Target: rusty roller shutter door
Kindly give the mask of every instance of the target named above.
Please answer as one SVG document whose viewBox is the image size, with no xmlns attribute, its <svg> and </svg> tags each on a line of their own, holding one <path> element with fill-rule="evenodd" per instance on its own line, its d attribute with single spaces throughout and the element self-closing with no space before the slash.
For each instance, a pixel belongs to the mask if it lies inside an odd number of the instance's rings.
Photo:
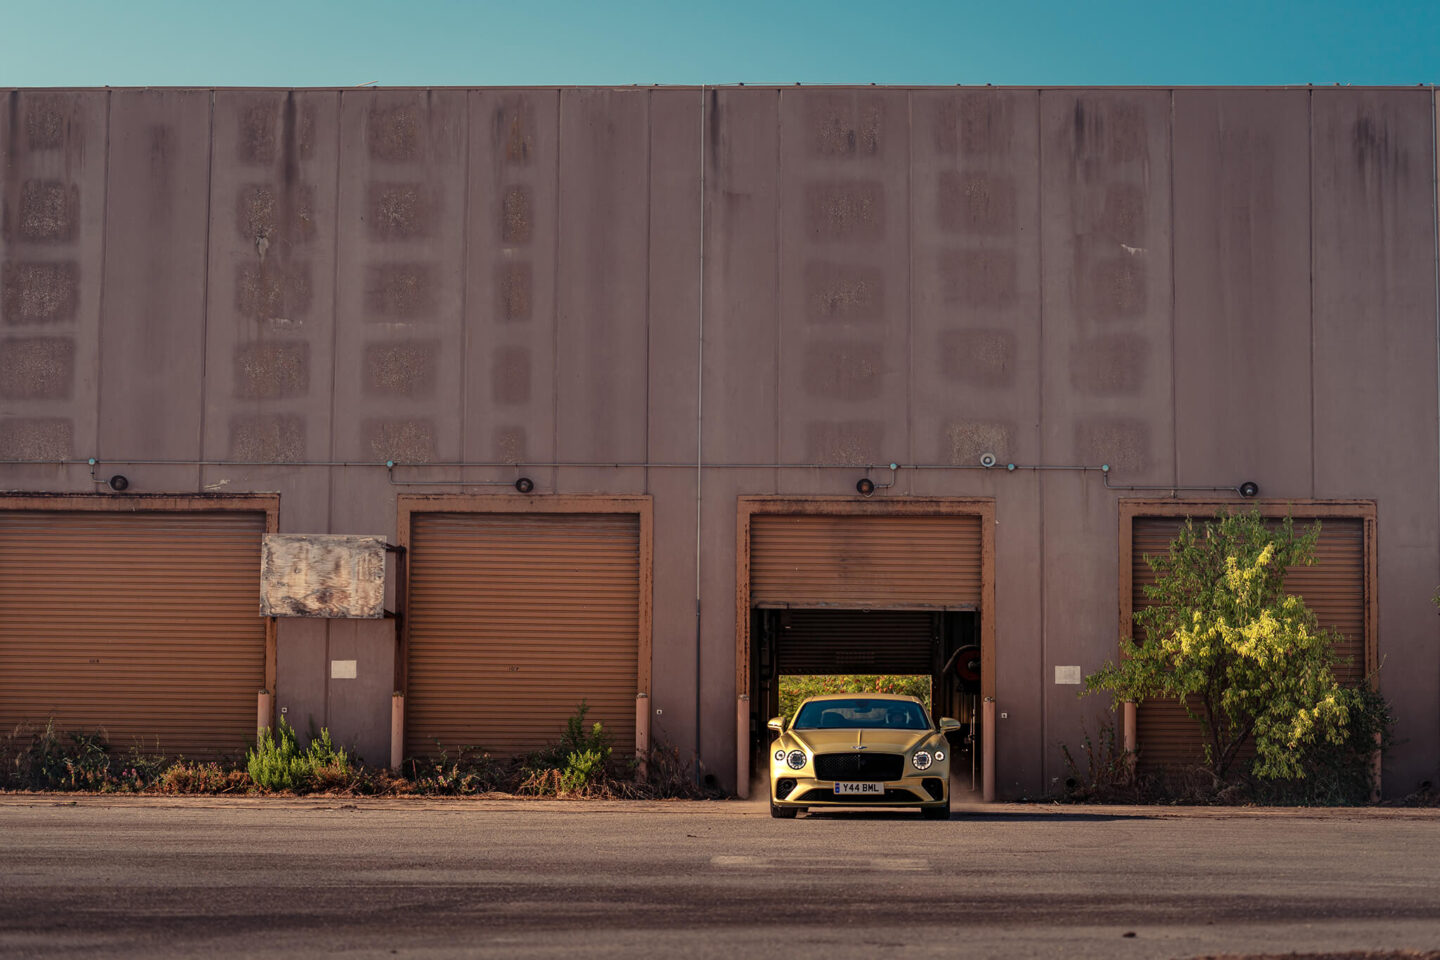
<svg viewBox="0 0 1440 960">
<path fill-rule="evenodd" d="M 259 550 L 265 527 L 264 513 L 226 512 L 200 513 L 0 512 L 0 720 L 7 731 L 16 723 L 43 724 L 51 717 L 60 731 L 105 729 L 113 750 L 126 750 L 139 740 L 145 752 L 201 758 L 238 754 L 255 735 L 257 692 L 264 686 L 266 622 L 259 614 Z"/>
<path fill-rule="evenodd" d="M 861 609 L 894 609 L 960 607 L 979 608 L 982 573 L 980 520 L 974 516 L 890 516 L 756 515 L 751 519 L 750 538 L 751 603 L 757 605 L 782 604 L 794 607 L 823 607 Z"/>
<path fill-rule="evenodd" d="M 1336 629 L 1344 637 L 1337 645 L 1336 677 L 1344 684 L 1358 684 L 1365 673 L 1365 565 L 1363 521 L 1356 519 L 1322 519 L 1321 535 L 1315 551 L 1315 565 L 1290 569 L 1286 579 L 1286 592 L 1301 596 L 1316 615 L 1320 627 Z M 1152 769 L 1161 765 L 1189 765 L 1203 762 L 1203 749 L 1198 727 L 1177 700 L 1149 700 L 1138 710 L 1138 744 L 1142 769 Z M 1165 554 L 1184 522 L 1183 518 L 1136 518 L 1133 523 L 1132 576 L 1132 601 L 1135 612 L 1148 605 L 1143 588 L 1156 580 L 1144 558 L 1148 554 Z M 1297 517 L 1297 529 L 1313 523 Z M 1253 756 L 1253 750 L 1247 749 L 1245 757 Z"/>
<path fill-rule="evenodd" d="M 517 756 L 556 742 L 582 699 L 589 705 L 586 723 L 602 722 L 616 750 L 628 754 L 634 742 L 640 618 L 639 519 L 634 514 L 420 514 L 412 518 L 406 737 L 406 755 L 422 756 L 463 746 L 480 748 L 496 756 Z"/>
<path fill-rule="evenodd" d="M 777 663 L 779 673 L 789 675 L 846 674 L 931 674 L 933 667 L 934 614 L 918 611 L 839 611 L 803 610 L 784 611 L 781 619 Z"/>
</svg>

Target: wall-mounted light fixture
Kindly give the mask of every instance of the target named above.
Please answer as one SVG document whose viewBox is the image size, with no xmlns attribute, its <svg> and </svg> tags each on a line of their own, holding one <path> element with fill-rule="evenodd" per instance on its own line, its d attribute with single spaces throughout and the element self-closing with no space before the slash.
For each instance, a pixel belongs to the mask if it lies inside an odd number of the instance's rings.
<svg viewBox="0 0 1440 960">
<path fill-rule="evenodd" d="M 891 479 L 887 482 L 877 482 L 867 476 L 860 479 L 856 484 L 856 490 L 860 495 L 869 498 L 877 489 L 893 487 L 896 481 L 895 476 L 900 467 L 898 463 L 892 462 L 883 466 L 891 471 Z M 873 469 L 876 465 L 868 465 L 866 469 Z"/>
<path fill-rule="evenodd" d="M 1258 496 L 1259 490 L 1258 484 L 1252 481 L 1245 481 L 1238 486 L 1237 491 L 1242 497 L 1251 498 Z"/>
<path fill-rule="evenodd" d="M 532 492 L 534 488 L 534 483 L 532 479 L 527 477 L 520 477 L 515 481 L 514 486 L 519 493 L 528 494 Z"/>
<path fill-rule="evenodd" d="M 110 477 L 108 481 L 108 485 L 114 492 L 123 492 L 128 488 L 129 484 L 128 478 L 123 475 L 117 474 Z"/>
</svg>

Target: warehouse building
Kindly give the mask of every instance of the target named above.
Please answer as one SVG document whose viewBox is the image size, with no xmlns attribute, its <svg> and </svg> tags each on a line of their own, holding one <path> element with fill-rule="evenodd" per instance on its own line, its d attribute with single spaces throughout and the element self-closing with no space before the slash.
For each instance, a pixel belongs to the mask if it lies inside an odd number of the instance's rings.
<svg viewBox="0 0 1440 960">
<path fill-rule="evenodd" d="M 18 90 L 0 92 L 0 492 L 0 721 L 89 726 L 187 756 L 230 755 L 276 716 L 329 730 L 375 764 L 466 744 L 514 754 L 553 740 L 582 699 L 622 744 L 672 743 L 719 786 L 747 792 L 784 674 L 930 673 L 938 711 L 961 717 L 983 796 L 1037 796 L 1067 774 L 1061 751 L 1109 712 L 1076 684 L 1112 657 L 1148 574 L 1142 556 L 1165 545 L 1182 519 L 1239 503 L 1323 522 L 1319 563 L 1290 582 L 1341 633 L 1348 681 L 1374 674 L 1395 709 L 1398 744 L 1385 760 L 1384 792 L 1400 797 L 1440 774 L 1440 627 L 1430 600 L 1440 579 L 1440 482 L 1435 91 L 1431 89 L 801 88 Z M 334 592 L 340 535 L 367 539 L 382 596 L 360 617 Z M 261 616 L 261 553 L 287 536 L 290 573 L 322 583 L 287 615 Z M 1172 708 L 1151 704 L 1137 716 L 1141 756 L 1157 763 L 1192 750 Z"/>
</svg>

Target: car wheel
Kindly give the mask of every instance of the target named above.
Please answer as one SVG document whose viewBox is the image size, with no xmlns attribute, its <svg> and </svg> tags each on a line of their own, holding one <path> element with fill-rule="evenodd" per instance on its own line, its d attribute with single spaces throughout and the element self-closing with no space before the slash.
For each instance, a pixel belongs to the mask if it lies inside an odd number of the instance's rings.
<svg viewBox="0 0 1440 960">
<path fill-rule="evenodd" d="M 951 816 L 950 806 L 948 801 L 942 806 L 928 807 L 922 807 L 922 816 L 928 820 L 949 820 Z"/>
<path fill-rule="evenodd" d="M 794 807 L 782 807 L 777 805 L 772 802 L 770 805 L 770 811 L 772 818 L 783 819 L 795 819 L 799 812 L 799 809 Z"/>
</svg>

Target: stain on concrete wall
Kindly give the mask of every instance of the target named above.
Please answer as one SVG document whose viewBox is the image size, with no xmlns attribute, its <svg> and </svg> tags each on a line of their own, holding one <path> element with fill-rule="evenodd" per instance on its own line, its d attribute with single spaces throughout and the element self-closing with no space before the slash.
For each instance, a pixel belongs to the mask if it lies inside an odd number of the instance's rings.
<svg viewBox="0 0 1440 960">
<path fill-rule="evenodd" d="M 368 344 L 365 349 L 364 362 L 366 392 L 372 395 L 417 398 L 433 397 L 435 392 L 438 343 L 434 341 L 407 341 Z"/>
<path fill-rule="evenodd" d="M 885 431 L 883 422 L 871 420 L 856 420 L 852 421 L 808 423 L 805 428 L 807 462 L 834 465 L 863 465 L 881 463 Z"/>
<path fill-rule="evenodd" d="M 1017 334 L 1007 329 L 944 330 L 940 338 L 940 368 L 947 379 L 983 388 L 1004 388 L 1012 386 L 1017 381 Z"/>
<path fill-rule="evenodd" d="M 235 352 L 235 395 L 237 399 L 252 400 L 269 400 L 292 399 L 307 396 L 310 386 L 310 344 L 304 341 L 258 341 L 239 346 Z"/>
<path fill-rule="evenodd" d="M 400 262 L 396 263 L 375 263 L 367 266 L 365 302 L 367 318 L 374 320 L 397 321 L 409 321 L 433 318 L 437 309 L 436 286 L 433 263 Z"/>
<path fill-rule="evenodd" d="M 14 417 L 0 420 L 0 458 L 20 460 L 39 460 L 60 461 L 74 457 L 74 431 L 72 422 L 68 419 L 36 417 Z"/>
<path fill-rule="evenodd" d="M 7 262 L 0 269 L 0 310 L 5 324 L 13 326 L 67 323 L 74 320 L 78 304 L 79 265 L 73 261 L 59 262 Z"/>
<path fill-rule="evenodd" d="M 374 419 L 365 421 L 361 427 L 365 444 L 371 457 L 381 461 L 392 460 L 403 463 L 427 463 L 435 459 L 436 442 L 433 424 L 427 421 L 411 419 Z"/>
<path fill-rule="evenodd" d="M 0 339 L 0 399 L 13 400 L 48 400 L 67 399 L 72 395 L 75 372 L 75 344 L 73 339 L 66 337 L 27 337 Z"/>
<path fill-rule="evenodd" d="M 230 458 L 241 461 L 268 463 L 292 462 L 305 459 L 305 422 L 300 416 L 292 414 L 259 414 L 237 416 L 230 423 Z"/>
</svg>

